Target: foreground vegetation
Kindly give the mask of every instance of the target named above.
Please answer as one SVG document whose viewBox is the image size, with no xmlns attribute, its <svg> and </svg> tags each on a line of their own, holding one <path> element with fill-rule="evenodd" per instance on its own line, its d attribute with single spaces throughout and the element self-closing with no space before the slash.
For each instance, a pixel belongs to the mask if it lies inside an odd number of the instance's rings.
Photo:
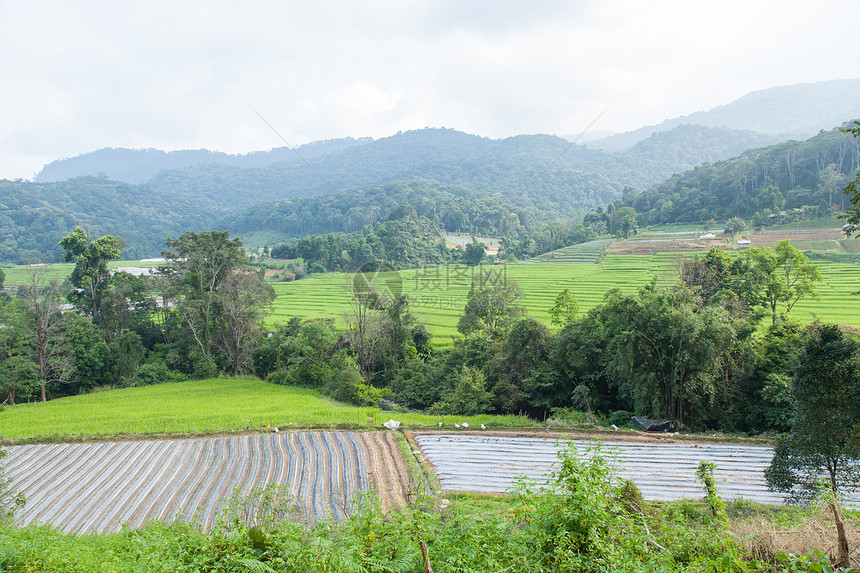
<svg viewBox="0 0 860 573">
<path fill-rule="evenodd" d="M 14 527 L 0 522 L 0 569 L 12 572 L 171 571 L 232 572 L 342 571 L 357 572 L 553 571 L 562 572 L 616 571 L 645 572 L 670 571 L 834 571 L 826 554 L 812 552 L 804 556 L 785 553 L 779 549 L 810 551 L 803 536 L 787 547 L 772 540 L 766 530 L 793 528 L 805 519 L 818 519 L 818 513 L 776 511 L 747 504 L 733 504 L 727 511 L 713 485 L 712 470 L 706 463 L 700 468 L 706 494 L 704 502 L 686 502 L 658 505 L 645 502 L 633 484 L 612 477 L 601 455 L 591 456 L 565 451 L 547 487 L 523 484 L 509 497 L 458 496 L 444 503 L 436 496 L 419 495 L 409 507 L 385 514 L 371 503 L 343 523 L 322 522 L 315 525 L 291 519 L 293 504 L 282 489 L 268 488 L 245 497 L 235 496 L 226 506 L 214 530 L 205 533 L 188 524 L 152 524 L 140 530 L 106 535 L 66 536 L 47 526 Z M 757 534 L 738 536 L 729 529 L 745 532 L 755 522 Z"/>
</svg>

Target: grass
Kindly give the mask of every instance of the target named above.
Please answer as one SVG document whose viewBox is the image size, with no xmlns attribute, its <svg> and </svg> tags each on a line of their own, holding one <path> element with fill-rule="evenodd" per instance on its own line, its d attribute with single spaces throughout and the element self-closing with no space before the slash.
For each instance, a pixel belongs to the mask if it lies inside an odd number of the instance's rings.
<svg viewBox="0 0 860 573">
<path fill-rule="evenodd" d="M 631 293 L 656 277 L 660 284 L 672 284 L 678 280 L 674 265 L 679 255 L 675 253 L 657 253 L 653 255 L 606 255 L 600 264 L 534 264 L 522 263 L 488 267 L 517 282 L 525 295 L 524 303 L 529 314 L 549 325 L 551 320 L 548 312 L 559 292 L 566 287 L 576 296 L 582 313 L 601 303 L 606 292 L 614 287 Z M 465 304 L 474 269 L 455 265 L 427 269 L 400 271 L 399 276 L 403 290 L 413 296 L 412 309 L 433 333 L 435 346 L 446 346 L 457 333 L 456 326 Z M 340 327 L 345 325 L 344 315 L 349 311 L 349 289 L 353 276 L 348 274 L 328 273 L 289 283 L 276 283 L 272 285 L 278 296 L 267 319 L 267 325 L 284 324 L 292 315 L 304 318 L 333 318 Z M 805 323 L 819 320 L 860 327 L 860 299 L 850 294 L 860 289 L 860 265 L 823 261 L 816 261 L 823 279 L 818 289 L 819 299 L 803 299 L 792 311 L 792 316 Z M 396 288 L 398 282 L 387 277 L 385 282 Z"/>
<path fill-rule="evenodd" d="M 278 427 L 282 429 L 311 428 L 380 428 L 382 423 L 392 418 L 400 420 L 405 428 L 437 427 L 440 420 L 445 427 L 452 428 L 454 422 L 479 426 L 483 423 L 492 429 L 519 427 L 539 424 L 518 416 L 430 416 L 418 413 L 398 413 L 334 402 L 309 389 L 281 386 L 250 378 L 230 378 L 170 383 L 138 388 L 130 388 L 57 399 L 44 403 L 35 403 L 7 406 L 0 413 L 0 439 L 15 441 L 30 438 L 61 441 L 89 437 L 106 437 L 110 436 L 220 433 L 252 429 L 257 430 Z"/>
<path fill-rule="evenodd" d="M 28 273 L 31 268 L 25 265 L 11 265 L 2 267 L 5 274 L 5 287 L 15 287 L 29 283 L 29 277 Z M 74 268 L 74 263 L 53 263 L 45 265 L 46 271 L 45 280 L 56 280 L 61 282 L 69 276 Z M 132 267 L 148 267 L 157 266 L 164 263 L 144 262 L 137 260 L 118 260 L 109 262 L 109 268 Z"/>
</svg>

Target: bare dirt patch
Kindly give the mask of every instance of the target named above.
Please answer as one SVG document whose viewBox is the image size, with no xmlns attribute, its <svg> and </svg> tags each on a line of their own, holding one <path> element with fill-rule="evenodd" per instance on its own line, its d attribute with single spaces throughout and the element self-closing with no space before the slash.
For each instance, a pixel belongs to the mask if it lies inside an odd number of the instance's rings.
<svg viewBox="0 0 860 573">
<path fill-rule="evenodd" d="M 649 255 L 658 252 L 693 252 L 706 251 L 712 248 L 727 250 L 731 248 L 722 241 L 710 240 L 673 240 L 664 239 L 660 240 L 631 240 L 619 241 L 611 244 L 605 249 L 605 254 Z"/>
</svg>

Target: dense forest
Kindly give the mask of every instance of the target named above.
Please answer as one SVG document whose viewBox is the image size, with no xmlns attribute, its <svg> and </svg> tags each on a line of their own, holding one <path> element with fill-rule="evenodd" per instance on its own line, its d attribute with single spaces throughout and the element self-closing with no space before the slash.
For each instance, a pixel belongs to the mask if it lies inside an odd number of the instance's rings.
<svg viewBox="0 0 860 573">
<path fill-rule="evenodd" d="M 77 226 L 85 227 L 93 236 L 120 234 L 126 239 L 127 248 L 124 255 L 131 258 L 156 257 L 163 245 L 163 237 L 181 234 L 184 230 L 212 226 L 213 213 L 200 208 L 200 203 L 180 195 L 166 194 L 132 185 L 95 177 L 86 177 L 61 182 L 44 184 L 19 181 L 0 180 L 0 260 L 19 264 L 43 261 L 58 262 L 63 254 L 57 243 Z"/>
<path fill-rule="evenodd" d="M 841 192 L 859 168 L 858 141 L 849 134 L 833 129 L 801 142 L 789 142 L 747 151 L 738 157 L 710 165 L 703 165 L 677 175 L 640 193 L 632 193 L 613 205 L 615 209 L 624 206 L 635 208 L 638 222 L 642 226 L 664 223 L 701 223 L 711 219 L 722 221 L 735 217 L 743 218 L 757 226 L 769 224 L 783 212 L 806 207 L 819 210 L 823 214 L 845 210 L 848 198 Z"/>
</svg>

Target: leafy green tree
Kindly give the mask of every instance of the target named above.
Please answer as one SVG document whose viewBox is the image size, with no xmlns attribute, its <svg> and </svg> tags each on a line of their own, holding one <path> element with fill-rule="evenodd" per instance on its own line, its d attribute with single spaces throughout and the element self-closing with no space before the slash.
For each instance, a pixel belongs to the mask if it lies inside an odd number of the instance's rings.
<svg viewBox="0 0 860 573">
<path fill-rule="evenodd" d="M 771 312 L 773 322 L 775 322 L 780 314 L 788 314 L 799 300 L 806 296 L 815 296 L 816 283 L 821 282 L 821 276 L 816 265 L 812 264 L 803 253 L 791 245 L 789 240 L 783 240 L 773 249 L 748 249 L 743 254 L 751 263 L 753 268 L 765 278 L 763 297 L 767 307 Z M 784 309 L 782 313 L 777 312 L 782 304 Z"/>
<path fill-rule="evenodd" d="M 659 289 L 654 284 L 642 288 L 636 296 L 614 290 L 607 293 L 602 314 L 606 344 L 606 372 L 623 395 L 631 399 L 638 413 L 669 418 L 680 424 L 705 425 L 696 416 L 702 416 L 720 393 L 718 377 L 721 372 L 721 359 L 732 347 L 736 335 L 729 316 L 723 308 L 711 306 L 700 308 L 691 291 Z"/>
<path fill-rule="evenodd" d="M 75 267 L 71 275 L 70 280 L 75 289 L 69 293 L 69 301 L 91 316 L 95 323 L 99 324 L 99 311 L 101 307 L 103 293 L 110 283 L 111 275 L 107 265 L 110 261 L 120 258 L 125 247 L 122 237 L 107 235 L 91 241 L 86 231 L 80 227 L 76 227 L 72 233 L 61 240 L 59 244 L 64 250 L 63 258 L 67 262 L 75 262 Z"/>
<path fill-rule="evenodd" d="M 479 242 L 473 235 L 472 242 L 466 245 L 462 257 L 464 262 L 472 266 L 477 266 L 482 262 L 486 255 L 486 244 Z"/>
<path fill-rule="evenodd" d="M 102 334 L 92 321 L 83 316 L 70 313 L 65 317 L 64 334 L 74 355 L 75 367 L 74 378 L 77 384 L 77 390 L 84 392 L 95 386 L 110 382 L 108 374 L 108 346 Z"/>
<path fill-rule="evenodd" d="M 180 299 L 177 310 L 185 329 L 197 350 L 198 356 L 208 362 L 212 361 L 213 337 L 218 326 L 218 291 L 221 285 L 247 259 L 241 240 L 237 238 L 231 240 L 227 231 L 208 231 L 199 233 L 186 232 L 177 239 L 168 238 L 166 242 L 169 250 L 162 253 L 171 264 L 162 270 L 171 278 L 172 290 Z"/>
<path fill-rule="evenodd" d="M 611 232 L 623 238 L 629 238 L 631 234 L 635 232 L 638 227 L 636 210 L 629 206 L 624 206 L 616 210 L 611 219 Z"/>
<path fill-rule="evenodd" d="M 526 317 L 514 323 L 509 332 L 500 355 L 500 374 L 492 389 L 496 399 L 497 410 L 505 412 L 514 412 L 527 409 L 528 380 L 547 364 L 553 340 L 552 334 L 546 326 L 534 318 Z"/>
<path fill-rule="evenodd" d="M 473 277 L 464 312 L 458 322 L 458 330 L 461 334 L 468 335 L 483 332 L 492 338 L 501 339 L 506 331 L 513 322 L 526 311 L 520 302 L 524 295 L 515 282 L 503 273 L 488 269 L 481 271 Z"/>
<path fill-rule="evenodd" d="M 433 411 L 444 414 L 454 414 L 468 416 L 486 412 L 492 404 L 493 394 L 486 387 L 486 377 L 482 371 L 464 366 L 452 382 L 453 389 L 445 396 L 444 400 L 433 405 Z"/>
<path fill-rule="evenodd" d="M 571 293 L 569 289 L 565 288 L 557 295 L 553 307 L 548 311 L 551 317 L 551 324 L 559 326 L 563 326 L 571 322 L 575 319 L 579 309 L 578 301 L 575 296 Z"/>
<path fill-rule="evenodd" d="M 738 217 L 731 217 L 726 223 L 725 227 L 725 231 L 729 234 L 733 236 L 738 234 L 742 232 L 747 229 L 747 223 L 742 218 Z"/>
<path fill-rule="evenodd" d="M 794 415 L 789 433 L 780 436 L 775 445 L 773 459 L 765 474 L 769 487 L 774 490 L 789 492 L 797 499 L 809 499 L 816 493 L 822 475 L 826 477 L 828 487 L 833 493 L 829 505 L 832 511 L 838 534 L 838 562 L 845 567 L 849 565 L 848 543 L 842 517 L 835 499 L 836 492 L 844 493 L 860 489 L 860 344 L 844 335 L 837 326 L 815 323 L 808 328 L 796 364 L 791 390 L 794 407 Z"/>
<path fill-rule="evenodd" d="M 860 344 L 845 336 L 837 326 L 817 323 L 807 328 L 796 362 L 790 388 L 794 413 L 788 434 L 783 435 L 777 443 L 773 460 L 766 474 L 769 486 L 773 489 L 791 492 L 800 498 L 807 498 L 815 492 L 818 479 L 823 473 L 832 489 L 844 492 L 860 488 Z"/>
<path fill-rule="evenodd" d="M 74 381 L 75 365 L 73 351 L 64 332 L 66 317 L 61 311 L 61 298 L 57 281 L 45 282 L 45 266 L 29 269 L 27 283 L 21 290 L 22 323 L 25 334 L 25 352 L 37 366 L 41 401 L 47 401 L 48 387 L 51 383 L 63 384 Z"/>
<path fill-rule="evenodd" d="M 764 289 L 773 268 L 769 258 L 763 256 L 764 265 L 752 264 L 758 260 L 756 249 L 750 249 L 751 253 L 740 257 L 732 257 L 726 252 L 713 247 L 703 256 L 695 255 L 694 257 L 681 259 L 677 266 L 680 279 L 683 285 L 700 296 L 704 304 L 718 304 L 724 307 L 734 316 L 748 317 L 757 322 L 765 304 Z"/>
<path fill-rule="evenodd" d="M 23 355 L 17 354 L 7 358 L 0 363 L 0 396 L 5 396 L 2 403 L 13 405 L 18 401 L 37 395 L 40 387 L 38 375 L 38 369 L 35 363 Z"/>
<path fill-rule="evenodd" d="M 112 378 L 111 383 L 120 386 L 126 386 L 134 375 L 140 365 L 144 362 L 146 355 L 146 349 L 139 334 L 133 331 L 121 334 L 108 347 L 108 362 Z"/>
<path fill-rule="evenodd" d="M 236 270 L 226 277 L 217 293 L 218 319 L 213 338 L 213 345 L 220 351 L 230 364 L 234 376 L 253 370 L 253 356 L 261 337 L 261 326 L 266 308 L 276 296 L 272 288 L 267 284 L 249 267 L 245 266 Z"/>
</svg>

